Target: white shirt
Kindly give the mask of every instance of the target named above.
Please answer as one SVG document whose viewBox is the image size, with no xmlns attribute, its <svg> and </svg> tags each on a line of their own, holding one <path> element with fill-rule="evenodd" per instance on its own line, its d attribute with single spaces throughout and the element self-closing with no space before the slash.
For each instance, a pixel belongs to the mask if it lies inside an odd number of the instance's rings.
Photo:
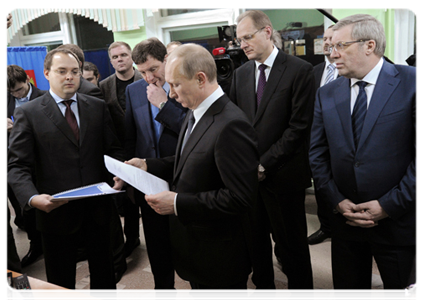
<svg viewBox="0 0 423 300">
<path fill-rule="evenodd" d="M 351 78 L 350 82 L 351 92 L 351 115 L 359 92 L 359 87 L 355 83 L 359 81 L 364 81 L 368 83 L 368 84 L 365 88 L 366 93 L 367 97 L 367 107 L 370 107 L 369 106 L 374 89 L 375 86 L 382 67 L 384 62 L 384 58 L 381 58 L 377 65 L 361 80 L 355 78 Z"/>
<path fill-rule="evenodd" d="M 195 122 L 191 132 L 192 132 L 200 120 L 207 111 L 215 101 L 217 101 L 220 97 L 224 95 L 224 93 L 221 87 L 219 85 L 218 88 L 209 96 L 203 101 L 200 103 L 196 109 L 192 110 L 195 120 Z M 176 193 L 174 200 L 174 210 L 176 217 L 177 215 L 177 207 L 176 205 L 177 195 Z"/>
<path fill-rule="evenodd" d="M 273 45 L 273 50 L 269 56 L 264 62 L 263 64 L 264 64 L 267 66 L 265 70 L 266 80 L 267 82 L 272 67 L 277 56 L 279 52 L 278 48 L 274 46 Z M 256 61 L 255 62 L 256 66 L 255 89 L 257 91 L 258 84 L 260 72 L 258 68 L 261 64 L 260 62 Z"/>
<path fill-rule="evenodd" d="M 74 100 L 70 106 L 76 118 L 78 126 L 80 126 L 79 113 L 78 109 L 76 93 L 69 99 L 63 99 L 58 96 L 50 89 L 49 91 L 51 95 L 57 104 L 59 108 L 63 115 L 64 117 L 65 115 L 66 109 L 66 105 L 61 101 L 65 100 Z"/>
<path fill-rule="evenodd" d="M 321 88 L 324 84 L 325 86 L 326 79 L 328 72 L 328 66 L 330 63 L 327 57 L 325 55 L 325 65 L 324 72 L 323 72 L 320 84 L 320 86 Z M 336 64 L 334 61 L 333 65 L 335 66 L 334 73 L 334 78 L 335 80 L 338 76 L 338 69 L 336 68 Z"/>
</svg>

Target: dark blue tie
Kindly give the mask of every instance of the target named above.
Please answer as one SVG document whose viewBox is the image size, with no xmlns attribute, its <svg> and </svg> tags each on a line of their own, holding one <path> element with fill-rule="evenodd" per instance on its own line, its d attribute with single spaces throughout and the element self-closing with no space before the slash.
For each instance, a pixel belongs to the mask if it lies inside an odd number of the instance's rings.
<svg viewBox="0 0 423 300">
<path fill-rule="evenodd" d="M 359 92 L 353 109 L 352 118 L 352 125 L 354 141 L 356 148 L 360 139 L 364 121 L 367 111 L 367 95 L 365 90 L 365 86 L 369 83 L 362 81 L 356 83 L 359 87 Z"/>
</svg>

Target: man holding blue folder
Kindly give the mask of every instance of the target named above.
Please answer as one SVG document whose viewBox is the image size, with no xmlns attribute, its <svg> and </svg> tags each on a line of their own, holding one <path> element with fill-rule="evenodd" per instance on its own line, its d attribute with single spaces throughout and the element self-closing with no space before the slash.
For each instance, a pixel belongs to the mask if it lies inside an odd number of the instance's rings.
<svg viewBox="0 0 423 300">
<path fill-rule="evenodd" d="M 15 110 L 15 123 L 10 135 L 10 143 L 8 165 L 8 180 L 21 205 L 25 209 L 35 208 L 37 215 L 37 228 L 42 232 L 47 281 L 71 289 L 75 288 L 77 246 L 82 238 L 87 251 L 90 274 L 91 289 L 116 289 L 110 234 L 110 224 L 112 216 L 112 202 L 109 196 L 102 196 L 74 201 L 52 201 L 52 195 L 67 190 L 109 180 L 103 157 L 105 154 L 119 159 L 123 159 L 123 153 L 113 127 L 112 121 L 105 102 L 97 98 L 77 93 L 81 76 L 78 58 L 67 49 L 55 49 L 47 54 L 44 64 L 44 74 L 50 84 L 50 90 L 42 96 Z M 35 170 L 36 183 L 33 180 L 31 170 Z"/>
</svg>

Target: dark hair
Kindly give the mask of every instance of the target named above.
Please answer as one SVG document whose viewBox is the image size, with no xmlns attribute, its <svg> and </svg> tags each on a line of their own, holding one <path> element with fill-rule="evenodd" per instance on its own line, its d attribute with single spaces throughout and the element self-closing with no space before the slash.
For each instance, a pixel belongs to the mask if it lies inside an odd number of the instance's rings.
<svg viewBox="0 0 423 300">
<path fill-rule="evenodd" d="M 98 69 L 96 65 L 90 62 L 84 62 L 83 66 L 83 70 L 88 71 L 93 71 L 93 74 L 96 78 L 99 74 L 99 73 Z"/>
<path fill-rule="evenodd" d="M 83 65 L 85 60 L 84 57 L 84 53 L 82 49 L 78 46 L 74 44 L 65 44 L 55 48 L 58 49 L 65 49 L 69 50 L 75 54 L 78 58 L 78 59 L 82 64 Z M 82 70 L 82 65 L 81 67 L 81 72 Z"/>
<path fill-rule="evenodd" d="M 60 48 L 62 49 L 57 48 L 48 52 L 45 58 L 44 63 L 44 70 L 50 70 L 52 63 L 53 56 L 57 53 L 61 53 L 68 54 L 74 57 L 78 63 L 78 66 L 80 62 L 76 54 L 73 52 L 65 48 Z"/>
<path fill-rule="evenodd" d="M 9 89 L 13 89 L 19 81 L 25 83 L 27 80 L 27 75 L 23 68 L 17 65 L 10 65 L 8 66 L 7 67 L 7 88 Z"/>
<path fill-rule="evenodd" d="M 132 52 L 132 59 L 135 64 L 141 64 L 147 61 L 148 57 L 150 56 L 154 58 L 159 61 L 163 62 L 167 54 L 167 50 L 164 44 L 157 38 L 153 37 L 143 41 L 137 44 L 134 48 Z"/>
</svg>

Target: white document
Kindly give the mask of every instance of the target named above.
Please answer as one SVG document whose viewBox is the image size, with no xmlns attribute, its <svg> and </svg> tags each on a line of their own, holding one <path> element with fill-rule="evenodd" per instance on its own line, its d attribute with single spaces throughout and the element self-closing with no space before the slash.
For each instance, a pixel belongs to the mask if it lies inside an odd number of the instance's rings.
<svg viewBox="0 0 423 300">
<path fill-rule="evenodd" d="M 109 170 L 108 171 L 145 194 L 148 195 L 156 194 L 165 191 L 169 191 L 169 186 L 167 182 L 151 174 L 131 165 L 126 164 L 121 162 L 106 155 L 104 156 L 106 168 Z"/>
<path fill-rule="evenodd" d="M 123 192 L 124 191 L 119 191 L 114 189 L 104 182 L 94 184 L 66 191 L 52 195 L 54 199 L 50 200 L 52 201 L 73 200 L 98 196 Z"/>
</svg>

